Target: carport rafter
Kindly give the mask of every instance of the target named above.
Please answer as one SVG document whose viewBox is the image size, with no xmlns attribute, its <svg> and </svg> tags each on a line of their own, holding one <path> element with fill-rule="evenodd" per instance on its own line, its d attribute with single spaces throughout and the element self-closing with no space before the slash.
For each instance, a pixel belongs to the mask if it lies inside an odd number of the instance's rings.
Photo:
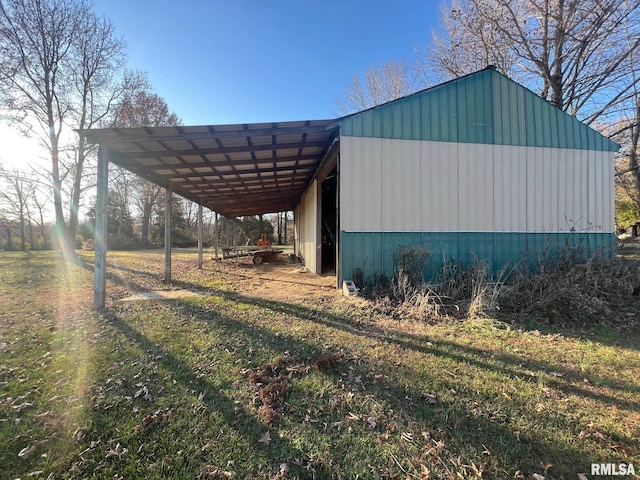
<svg viewBox="0 0 640 480">
<path fill-rule="evenodd" d="M 253 165 L 257 164 L 258 168 L 263 164 L 275 167 L 277 163 L 281 164 L 286 162 L 305 161 L 313 161 L 317 159 L 317 155 L 310 155 L 282 157 L 277 158 L 272 156 L 264 158 L 232 160 L 235 167 L 240 166 Z M 182 163 L 173 164 L 171 168 L 213 168 L 229 166 L 229 160 L 208 160 L 197 163 L 184 160 L 185 155 L 180 157 Z M 160 163 L 156 164 L 144 164 L 144 170 L 165 169 L 166 169 L 168 164 Z"/>
<path fill-rule="evenodd" d="M 218 125 L 187 127 L 155 127 L 124 129 L 120 128 L 88 130 L 79 132 L 91 142 L 108 144 L 111 162 L 135 173 L 158 185 L 165 186 L 167 181 L 172 181 L 174 192 L 198 203 L 204 183 L 211 189 L 220 189 L 236 195 L 242 191 L 246 194 L 242 205 L 234 205 L 234 211 L 224 211 L 224 205 L 213 199 L 203 199 L 203 206 L 225 215 L 239 216 L 260 213 L 269 213 L 291 208 L 288 202 L 252 206 L 250 198 L 256 178 L 266 188 L 275 187 L 298 195 L 300 183 L 308 184 L 338 132 L 336 123 L 332 120 L 312 120 L 297 122 L 278 122 L 258 124 Z M 211 169 L 200 173 L 194 169 Z"/>
<path fill-rule="evenodd" d="M 279 127 L 277 122 L 272 122 L 270 127 L 264 128 L 255 127 L 251 128 L 253 124 L 228 125 L 216 126 L 215 132 L 193 132 L 183 131 L 174 135 L 148 133 L 144 138 L 149 141 L 201 140 L 201 139 L 224 138 L 236 138 L 244 136 L 248 134 L 254 136 L 293 135 L 307 133 L 323 133 L 327 131 L 327 125 L 307 125 L 295 127 Z M 134 128 L 113 128 L 112 131 L 118 134 L 110 144 L 135 142 L 140 139 L 140 134 L 131 134 L 125 133 L 138 129 Z M 223 129 L 226 127 L 232 127 L 229 129 Z M 176 127 L 180 131 L 180 127 Z"/>
<path fill-rule="evenodd" d="M 108 164 L 113 163 L 167 189 L 165 210 L 167 214 L 165 236 L 165 281 L 171 282 L 171 256 L 170 225 L 171 191 L 229 218 L 291 210 L 297 205 L 338 134 L 338 124 L 333 120 L 312 120 L 297 122 L 277 122 L 256 124 L 93 129 L 78 131 L 90 143 L 99 144 L 97 205 L 104 204 L 104 221 L 97 219 L 94 305 L 98 310 L 105 307 L 106 257 L 106 213 Z"/>
<path fill-rule="evenodd" d="M 260 174 L 268 173 L 281 172 L 290 170 L 294 171 L 294 174 L 301 171 L 307 174 L 310 170 L 315 171 L 316 165 L 300 165 L 296 171 L 294 166 L 285 166 L 262 168 L 255 172 L 259 176 L 251 177 L 244 177 L 247 179 L 261 179 Z M 224 173 L 220 172 L 216 173 L 212 172 L 200 172 L 180 173 L 176 172 L 171 174 L 162 174 L 158 173 L 159 178 L 163 178 L 172 179 L 177 177 L 182 179 L 214 176 L 223 177 Z M 255 170 L 234 170 L 235 175 L 253 174 Z M 218 180 L 223 183 L 228 182 L 223 179 Z M 242 177 L 237 179 L 242 182 Z M 215 182 L 215 180 L 211 180 L 210 182 Z M 186 167 L 178 167 L 181 168 L 188 168 Z M 233 181 L 229 180 L 230 184 Z"/>
<path fill-rule="evenodd" d="M 299 142 L 271 145 L 273 144 L 265 145 L 241 146 L 226 147 L 222 145 L 218 147 L 198 148 L 193 150 L 186 149 L 178 150 L 150 151 L 129 152 L 116 155 L 123 160 L 150 158 L 165 158 L 186 156 L 194 154 L 194 150 L 200 155 L 213 155 L 217 154 L 226 155 L 234 153 L 247 153 L 274 150 L 299 150 L 307 148 L 321 148 L 327 145 L 325 141 L 307 142 Z M 233 164 L 233 160 L 229 160 L 229 163 Z M 303 155 L 299 151 L 298 156 Z"/>
</svg>

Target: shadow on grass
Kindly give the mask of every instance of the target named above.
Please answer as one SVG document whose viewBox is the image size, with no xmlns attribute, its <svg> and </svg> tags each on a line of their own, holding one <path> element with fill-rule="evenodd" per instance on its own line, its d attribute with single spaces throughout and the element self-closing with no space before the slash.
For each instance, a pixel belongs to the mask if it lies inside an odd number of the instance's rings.
<svg viewBox="0 0 640 480">
<path fill-rule="evenodd" d="M 114 311 L 105 311 L 103 318 L 143 352 L 149 354 L 157 359 L 157 363 L 161 365 L 172 373 L 173 377 L 197 398 L 199 392 L 207 392 L 204 402 L 207 407 L 221 415 L 225 422 L 239 435 L 245 438 L 251 446 L 251 451 L 244 454 L 253 456 L 262 456 L 268 464 L 276 467 L 283 459 L 276 456 L 270 456 L 267 452 L 292 452 L 296 450 L 286 439 L 273 435 L 271 444 L 269 448 L 260 443 L 260 439 L 265 432 L 273 429 L 260 421 L 248 410 L 223 393 L 223 389 L 231 387 L 231 383 L 215 383 L 194 373 L 194 365 L 186 363 L 178 357 L 155 343 L 131 325 Z M 318 478 L 330 478 L 329 473 L 319 467 L 316 471 Z M 237 325 L 247 332 L 251 330 L 243 325 Z M 190 473 L 195 476 L 199 472 L 195 471 Z M 240 478 L 244 478 L 241 472 Z"/>
<path fill-rule="evenodd" d="M 353 389 L 361 389 L 363 394 L 373 394 L 378 402 L 390 402 L 393 410 L 400 413 L 408 425 L 415 425 L 433 432 L 441 432 L 450 448 L 451 458 L 461 457 L 469 461 L 469 450 L 477 453 L 476 460 L 482 457 L 482 450 L 486 449 L 494 453 L 502 464 L 494 474 L 511 476 L 517 468 L 535 472 L 540 461 L 550 461 L 555 464 L 554 476 L 585 471 L 592 461 L 607 460 L 589 458 L 588 450 L 577 445 L 575 441 L 559 442 L 543 438 L 517 439 L 507 419 L 497 420 L 476 415 L 460 400 L 431 404 L 422 397 L 423 392 L 415 385 L 401 385 L 389 379 L 379 379 L 365 387 L 354 383 Z M 279 302 L 248 300 L 234 295 L 234 300 L 294 316 L 299 319 L 316 323 L 326 328 L 339 330 L 385 343 L 394 344 L 423 353 L 451 359 L 457 362 L 471 364 L 481 369 L 494 370 L 515 379 L 537 382 L 537 378 L 526 378 L 518 366 L 494 366 L 477 359 L 484 352 L 451 343 L 444 348 L 428 347 L 420 344 L 424 339 L 419 340 L 408 335 L 403 339 L 391 337 L 388 332 L 371 326 L 353 325 L 346 319 L 296 305 Z M 322 351 L 322 337 L 317 345 L 301 339 L 292 334 L 275 332 L 270 329 L 227 316 L 213 315 L 204 298 L 203 304 L 181 300 L 171 302 L 172 307 L 182 313 L 189 312 L 193 317 L 209 324 L 211 328 L 237 332 L 257 346 L 267 346 L 277 352 L 287 351 L 302 358 L 317 355 Z M 348 367 L 352 376 L 368 378 L 380 367 L 362 360 Z M 533 426 L 540 421 L 539 416 L 523 405 L 513 409 L 523 416 L 529 416 L 529 421 Z M 556 425 L 566 425 L 566 420 L 560 413 L 548 412 L 545 419 Z M 439 380 L 439 388 L 444 391 L 459 386 L 455 383 Z M 408 378 L 419 378 L 420 372 L 405 366 Z M 604 396 L 595 396 L 597 400 L 616 404 L 615 399 Z M 521 359 L 506 356 L 499 361 L 521 363 Z M 331 434 L 318 428 L 318 433 L 331 442 Z M 625 443 L 633 444 L 633 439 L 617 439 Z M 626 408 L 634 408 L 636 404 L 626 405 L 620 402 Z M 546 367 L 544 363 L 536 362 L 537 367 Z M 357 342 L 342 347 L 349 349 Z M 578 394 L 591 394 L 578 389 Z M 558 385 L 559 389 L 566 389 L 567 385 Z M 335 458 L 336 465 L 340 463 L 340 458 Z M 344 377 L 337 376 L 334 382 Z"/>
<path fill-rule="evenodd" d="M 252 275 L 245 275 L 240 273 L 230 272 L 225 272 L 225 275 L 240 278 L 251 280 L 255 279 L 264 281 L 288 284 L 294 286 L 303 286 L 327 290 L 335 291 L 336 289 L 335 285 L 326 285 L 314 283 L 289 280 L 284 280 L 275 278 Z M 246 268 L 256 267 L 262 271 L 262 273 L 268 273 L 274 271 L 274 268 L 263 269 L 263 264 L 256 266 L 246 264 Z"/>
<path fill-rule="evenodd" d="M 409 385 L 402 386 L 390 380 L 378 380 L 376 384 L 367 387 L 379 401 L 389 400 L 394 408 L 412 422 L 434 431 L 443 431 L 454 455 L 459 454 L 464 458 L 467 447 L 478 450 L 484 447 L 497 454 L 506 465 L 499 475 L 514 475 L 507 467 L 535 472 L 538 461 L 549 460 L 555 464 L 559 475 L 587 470 L 589 462 L 608 461 L 612 458 L 589 458 L 590 450 L 579 445 L 539 438 L 516 441 L 508 419 L 496 421 L 477 416 L 459 402 L 441 402 L 434 406 L 420 399 L 421 392 Z M 432 355 L 500 374 L 515 380 L 537 383 L 540 377 L 529 372 L 559 372 L 563 378 L 545 378 L 545 383 L 564 393 L 582 396 L 627 410 L 637 411 L 640 407 L 639 403 L 613 397 L 580 385 L 582 375 L 573 370 L 548 362 L 524 358 L 504 353 L 493 355 L 491 361 L 485 361 L 488 352 L 483 349 L 460 344 L 454 341 L 439 341 L 431 346 L 429 337 L 386 329 L 367 323 L 358 323 L 344 316 L 302 305 L 261 299 L 210 289 L 210 292 L 231 301 L 254 306 L 316 324 L 322 327 L 412 350 L 421 354 Z M 271 330 L 228 316 L 221 316 L 206 305 L 206 299 L 201 306 L 195 301 L 175 300 L 167 303 L 179 313 L 189 310 L 198 319 L 209 324 L 211 328 L 222 328 L 232 332 L 239 332 L 256 345 L 268 344 L 276 351 L 290 350 L 292 354 L 301 356 L 316 355 L 322 351 L 321 337 L 317 344 L 304 341 L 290 333 L 277 335 Z M 116 314 L 112 323 L 123 333 L 135 341 L 143 351 L 159 348 Z M 244 422 L 238 431 L 254 442 L 261 423 L 245 408 L 240 414 Z M 593 383 L 633 394 L 639 393 L 638 386 L 588 375 Z M 182 360 L 162 350 L 163 365 L 181 375 L 188 370 Z M 212 402 L 228 412 L 224 416 L 226 423 L 233 424 L 235 416 L 231 413 L 234 406 L 230 398 L 220 393 Z M 183 381 L 187 386 L 195 381 L 198 389 L 217 391 L 214 385 L 190 373 Z M 540 416 L 526 410 L 529 406 L 521 405 L 510 410 L 519 413 L 533 425 L 540 420 Z M 377 367 L 366 362 L 353 366 L 354 372 L 364 378 Z M 543 419 L 557 425 L 564 425 L 567 421 L 558 413 L 547 413 Z M 182 280 L 174 280 L 173 285 L 189 289 L 206 290 L 202 285 Z M 155 277 L 152 272 L 114 266 L 131 274 Z M 283 451 L 296 450 L 287 442 L 278 438 Z M 440 380 L 440 387 L 445 390 L 458 385 L 454 383 Z M 327 468 L 319 474 L 319 478 L 329 478 L 331 472 Z M 619 438 L 617 442 L 633 445 L 633 439 Z M 133 285 L 116 276 L 124 285 Z M 331 435 L 319 430 L 318 435 Z M 408 374 L 419 375 L 417 370 Z"/>
<path fill-rule="evenodd" d="M 430 341 L 429 337 L 385 329 L 369 324 L 356 324 L 347 318 L 301 305 L 244 297 L 239 294 L 232 297 L 237 301 L 258 306 L 297 317 L 357 335 L 373 338 L 426 354 L 448 357 L 455 361 L 467 363 L 483 369 L 491 370 L 513 378 L 524 379 L 537 383 L 539 376 L 528 373 L 528 371 L 555 372 L 562 374 L 562 377 L 550 378 L 546 383 L 562 391 L 604 402 L 632 411 L 640 409 L 640 403 L 627 401 L 589 390 L 583 387 L 571 384 L 570 381 L 581 383 L 585 375 L 558 365 L 530 359 L 526 359 L 508 354 L 491 354 L 493 361 L 503 365 L 493 365 L 478 359 L 490 355 L 487 351 L 453 342 L 438 340 L 437 344 L 427 345 Z M 590 378 L 592 383 L 635 394 L 640 394 L 640 387 L 624 382 L 613 381 L 590 374 L 585 374 Z"/>
<path fill-rule="evenodd" d="M 400 347 L 443 356 L 448 356 L 454 360 L 467 362 L 476 366 L 500 372 L 514 378 L 527 378 L 534 383 L 538 381 L 538 375 L 532 375 L 526 371 L 558 372 L 563 376 L 548 379 L 547 383 L 554 388 L 570 393 L 610 403 L 621 408 L 636 410 L 640 408 L 640 403 L 623 400 L 591 390 L 585 387 L 569 383 L 570 381 L 580 384 L 585 376 L 594 384 L 636 394 L 640 393 L 640 388 L 631 384 L 600 377 L 590 373 L 585 374 L 554 364 L 519 357 L 503 353 L 498 355 L 493 354 L 493 360 L 502 363 L 504 366 L 491 365 L 477 359 L 488 354 L 484 350 L 451 342 L 444 348 L 437 346 L 425 346 L 429 338 L 418 335 L 383 329 L 369 323 L 359 323 L 347 318 L 303 305 L 257 298 L 213 289 L 209 289 L 212 293 L 241 303 L 259 306 L 274 311 L 290 315 L 358 335 L 362 335 L 394 343 Z M 202 285 L 177 279 L 173 284 L 186 289 L 204 290 Z M 600 341 L 604 345 L 620 346 L 612 342 Z M 448 342 L 440 341 L 440 345 L 445 346 Z M 454 350 L 459 353 L 452 353 L 447 350 Z"/>
<path fill-rule="evenodd" d="M 303 305 L 256 298 L 214 289 L 207 289 L 213 293 L 239 302 L 258 306 L 318 323 L 350 333 L 367 336 L 391 342 L 401 347 L 428 353 L 448 356 L 457 361 L 464 361 L 482 368 L 486 368 L 503 373 L 513 378 L 526 378 L 534 382 L 538 381 L 538 375 L 532 375 L 526 371 L 558 372 L 562 377 L 550 378 L 546 382 L 554 388 L 570 393 L 610 403 L 622 408 L 633 410 L 640 408 L 640 404 L 618 399 L 569 382 L 580 384 L 586 375 L 593 384 L 636 394 L 640 393 L 640 388 L 631 384 L 600 377 L 590 373 L 585 374 L 557 365 L 502 353 L 498 355 L 492 354 L 494 362 L 500 362 L 504 366 L 490 365 L 477 359 L 488 354 L 484 350 L 451 342 L 438 341 L 440 346 L 424 347 L 429 340 L 427 337 L 390 330 L 383 329 L 368 323 L 357 323 L 350 319 Z M 144 287 L 112 273 L 109 278 L 114 283 L 132 288 L 133 291 L 142 291 Z M 192 290 L 207 290 L 202 285 L 182 280 L 174 280 L 171 285 Z M 118 265 L 113 266 L 119 270 L 152 278 L 156 277 L 151 272 L 138 270 Z M 612 342 L 600 341 L 606 345 L 620 346 Z M 548 328 L 549 333 L 558 332 Z M 454 350 L 460 353 L 452 353 L 447 350 Z M 310 285 L 302 282 L 301 285 Z M 250 279 L 255 277 L 245 276 Z"/>
</svg>

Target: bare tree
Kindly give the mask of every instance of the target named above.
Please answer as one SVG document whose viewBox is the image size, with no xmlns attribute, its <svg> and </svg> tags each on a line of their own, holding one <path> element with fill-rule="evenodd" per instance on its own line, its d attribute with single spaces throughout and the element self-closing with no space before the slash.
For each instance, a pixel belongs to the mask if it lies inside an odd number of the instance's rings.
<svg viewBox="0 0 640 480">
<path fill-rule="evenodd" d="M 613 130 L 612 135 L 622 146 L 618 162 L 616 166 L 616 183 L 629 199 L 640 208 L 640 94 L 640 68 L 638 55 L 634 52 L 630 55 L 631 73 L 634 83 L 631 99 L 627 109 Z M 629 34 L 628 43 L 632 44 L 634 40 Z M 640 217 L 635 220 L 640 222 Z"/>
<path fill-rule="evenodd" d="M 152 214 L 162 199 L 162 193 L 163 189 L 159 186 L 141 178 L 139 178 L 132 195 L 134 204 L 138 209 L 141 215 L 141 248 L 149 248 L 149 238 Z"/>
<path fill-rule="evenodd" d="M 135 88 L 140 80 L 137 75 L 127 75 L 123 80 L 118 73 L 124 68 L 124 42 L 115 35 L 113 24 L 109 21 L 89 13 L 81 24 L 78 33 L 75 38 L 72 61 L 74 66 L 72 70 L 73 78 L 73 92 L 72 121 L 80 130 L 102 125 L 114 109 L 114 104 L 122 98 L 128 89 Z M 93 179 L 93 172 L 86 172 L 86 163 L 90 155 L 95 152 L 92 146 L 87 145 L 84 137 L 80 136 L 71 165 L 67 169 L 72 175 L 70 191 L 70 205 L 68 229 L 71 239 L 75 236 L 78 223 L 78 214 L 82 193 L 93 185 L 93 180 L 86 181 L 87 177 Z"/>
<path fill-rule="evenodd" d="M 32 200 L 35 207 L 38 213 L 38 217 L 34 220 L 40 231 L 40 235 L 43 242 L 43 248 L 46 250 L 51 248 L 51 243 L 47 225 L 44 214 L 47 209 L 47 205 L 50 204 L 50 197 L 51 193 L 49 189 L 45 192 L 40 188 L 41 184 L 40 182 L 35 182 L 36 187 L 33 193 Z"/>
<path fill-rule="evenodd" d="M 114 125 L 121 127 L 139 127 L 146 126 L 153 127 L 177 125 L 181 125 L 181 120 L 175 113 L 171 112 L 163 98 L 150 92 L 149 86 L 144 82 L 138 82 L 138 89 L 127 89 L 127 94 L 116 111 Z M 127 178 L 132 182 L 131 191 L 131 198 L 141 217 L 141 248 L 147 248 L 149 241 L 150 225 L 153 212 L 158 203 L 162 198 L 162 188 L 140 177 L 136 177 L 128 174 Z"/>
<path fill-rule="evenodd" d="M 123 234 L 123 228 L 130 217 L 129 209 L 131 193 L 131 186 L 132 184 L 130 176 L 126 170 L 118 168 L 116 169 L 111 169 L 109 181 L 109 200 L 113 210 L 113 217 L 115 217 L 117 228 L 114 233 L 119 239 Z"/>
<path fill-rule="evenodd" d="M 65 142 L 72 138 L 71 128 L 87 128 L 101 121 L 113 104 L 115 79 L 123 62 L 123 42 L 113 37 L 113 28 L 107 20 L 97 18 L 86 0 L 0 0 L 0 91 L 9 110 L 24 131 L 37 135 L 48 149 L 51 157 L 51 177 L 57 233 L 65 250 L 70 252 L 77 222 L 81 183 L 87 151 L 85 144 L 75 145 L 68 150 Z M 69 176 L 73 177 L 69 215 L 70 223 L 67 229 L 63 207 L 63 181 Z M 70 151 L 76 153 L 67 159 L 64 155 Z"/>
<path fill-rule="evenodd" d="M 391 60 L 378 67 L 371 66 L 365 71 L 363 80 L 356 74 L 342 97 L 337 100 L 337 107 L 340 114 L 345 115 L 353 113 L 396 99 L 414 92 L 418 85 L 416 71 L 413 65 L 407 65 L 405 61 Z"/>
<path fill-rule="evenodd" d="M 609 120 L 619 114 L 619 110 L 632 96 L 636 80 L 631 74 L 631 54 L 640 44 L 640 0 L 452 0 L 448 7 L 443 9 L 443 33 L 437 36 L 428 54 L 432 66 L 446 67 L 446 72 L 452 77 L 477 70 L 484 62 L 496 64 L 499 69 L 540 93 L 542 97 L 588 124 Z"/>
<path fill-rule="evenodd" d="M 34 249 L 34 241 L 32 229 L 32 222 L 30 214 L 29 203 L 32 198 L 34 190 L 34 185 L 32 181 L 26 177 L 25 173 L 15 169 L 11 171 L 7 171 L 0 168 L 0 180 L 2 181 L 0 191 L 0 205 L 8 218 L 12 218 L 17 223 L 20 237 L 20 250 L 26 251 L 27 228 L 29 231 L 30 245 L 30 249 Z"/>
<path fill-rule="evenodd" d="M 487 8 L 484 1 L 451 0 L 450 4 L 442 4 L 441 9 L 441 32 L 433 32 L 433 41 L 424 52 L 417 52 L 417 71 L 422 84 L 431 79 L 446 80 L 458 77 L 494 64 L 502 73 L 513 76 L 518 67 L 513 46 L 502 30 L 490 18 L 486 18 L 484 14 Z M 505 13 L 500 5 L 494 2 L 499 10 L 493 14 L 498 17 L 504 17 Z"/>
</svg>

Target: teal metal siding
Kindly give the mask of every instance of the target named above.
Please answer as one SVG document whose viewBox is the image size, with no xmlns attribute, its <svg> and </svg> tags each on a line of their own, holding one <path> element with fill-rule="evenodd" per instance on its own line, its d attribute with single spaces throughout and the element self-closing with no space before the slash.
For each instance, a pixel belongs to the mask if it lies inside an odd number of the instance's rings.
<svg viewBox="0 0 640 480">
<path fill-rule="evenodd" d="M 616 238 L 614 233 L 516 233 L 494 232 L 349 232 L 341 231 L 340 235 L 341 249 L 340 281 L 352 279 L 355 271 L 359 269 L 363 272 L 364 277 L 369 279 L 375 274 L 382 274 L 391 277 L 394 271 L 394 254 L 398 245 L 423 245 L 432 253 L 424 272 L 426 279 L 434 279 L 440 271 L 444 263 L 452 259 L 464 265 L 469 265 L 477 259 L 486 261 L 494 273 L 505 267 L 514 266 L 523 260 L 533 267 L 539 264 L 544 254 L 550 259 L 556 258 L 559 252 L 566 248 L 580 247 L 582 253 L 588 254 L 600 251 L 607 255 L 614 255 L 616 245 Z"/>
<path fill-rule="evenodd" d="M 618 145 L 573 117 L 555 107 L 529 90 L 494 70 L 483 70 L 475 73 L 371 109 L 352 115 L 341 120 L 341 135 L 350 136 L 468 143 L 547 147 L 605 151 L 618 151 Z"/>
<path fill-rule="evenodd" d="M 495 144 L 564 148 L 603 151 L 618 151 L 618 145 L 572 116 L 550 104 L 532 92 L 510 79 L 496 72 L 492 72 L 491 81 L 492 85 L 494 113 L 494 122 L 496 137 Z"/>
<path fill-rule="evenodd" d="M 466 77 L 455 82 L 447 84 L 376 107 L 342 120 L 341 127 L 341 134 L 347 136 L 357 136 L 382 138 L 425 140 L 493 144 L 493 130 L 491 96 L 491 79 L 487 72 L 479 72 L 479 74 Z"/>
</svg>

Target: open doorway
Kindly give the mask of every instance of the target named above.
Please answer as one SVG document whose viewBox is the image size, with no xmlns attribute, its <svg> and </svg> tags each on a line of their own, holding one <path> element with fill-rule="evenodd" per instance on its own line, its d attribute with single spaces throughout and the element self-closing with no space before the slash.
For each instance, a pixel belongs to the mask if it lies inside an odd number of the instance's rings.
<svg viewBox="0 0 640 480">
<path fill-rule="evenodd" d="M 321 243 L 321 274 L 336 274 L 337 226 L 337 168 L 334 167 L 321 184 L 321 231 L 320 239 Z"/>
</svg>

